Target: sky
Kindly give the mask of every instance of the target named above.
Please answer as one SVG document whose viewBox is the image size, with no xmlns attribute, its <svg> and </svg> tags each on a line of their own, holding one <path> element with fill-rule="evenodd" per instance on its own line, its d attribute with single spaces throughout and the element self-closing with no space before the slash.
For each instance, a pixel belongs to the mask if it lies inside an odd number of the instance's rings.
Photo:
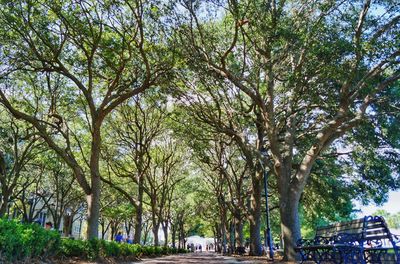
<svg viewBox="0 0 400 264">
<path fill-rule="evenodd" d="M 361 209 L 362 212 L 358 213 L 359 216 L 369 215 L 373 213 L 379 209 L 383 209 L 393 214 L 394 213 L 400 212 L 400 191 L 392 191 L 390 192 L 389 193 L 389 197 L 388 202 L 381 206 L 376 206 L 375 204 L 371 204 L 367 206 L 360 206 L 360 204 L 357 204 L 357 209 Z"/>
</svg>

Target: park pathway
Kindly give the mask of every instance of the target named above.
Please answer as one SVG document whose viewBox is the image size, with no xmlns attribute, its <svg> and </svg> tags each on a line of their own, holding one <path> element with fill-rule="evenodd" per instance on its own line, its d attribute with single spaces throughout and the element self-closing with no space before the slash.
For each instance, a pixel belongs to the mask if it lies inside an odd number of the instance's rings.
<svg viewBox="0 0 400 264">
<path fill-rule="evenodd" d="M 203 253 L 193 253 L 174 255 L 164 257 L 149 259 L 145 259 L 139 262 L 133 262 L 136 264 L 176 264 L 174 263 L 183 264 L 188 263 L 188 264 L 192 263 L 207 264 L 249 264 L 264 263 L 262 262 L 246 260 L 239 260 L 232 257 L 226 256 L 222 256 L 216 253 L 205 252 Z"/>
</svg>

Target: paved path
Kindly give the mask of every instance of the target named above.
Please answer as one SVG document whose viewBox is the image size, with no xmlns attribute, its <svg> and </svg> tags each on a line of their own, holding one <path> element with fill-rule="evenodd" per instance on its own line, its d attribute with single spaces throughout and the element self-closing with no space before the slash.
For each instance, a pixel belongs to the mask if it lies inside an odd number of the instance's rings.
<svg viewBox="0 0 400 264">
<path fill-rule="evenodd" d="M 219 255 L 215 253 L 205 252 L 203 253 L 193 253 L 174 255 L 158 258 L 149 259 L 145 259 L 139 262 L 133 262 L 139 264 L 173 264 L 178 263 L 182 264 L 186 263 L 190 264 L 191 263 L 218 264 L 249 264 L 261 263 L 263 262 L 258 262 L 246 260 L 247 261 L 235 259 L 234 257 L 224 256 Z"/>
</svg>

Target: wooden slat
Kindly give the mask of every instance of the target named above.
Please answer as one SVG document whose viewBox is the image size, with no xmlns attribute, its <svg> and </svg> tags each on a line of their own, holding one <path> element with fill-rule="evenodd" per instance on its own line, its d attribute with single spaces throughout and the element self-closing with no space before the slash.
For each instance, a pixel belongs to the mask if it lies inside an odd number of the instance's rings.
<svg viewBox="0 0 400 264">
<path fill-rule="evenodd" d="M 387 233 L 386 235 L 375 235 L 364 237 L 365 240 L 376 240 L 387 239 L 388 237 Z"/>
<path fill-rule="evenodd" d="M 372 229 L 381 227 L 385 227 L 385 225 L 381 222 L 368 222 L 366 225 L 366 229 Z"/>
<path fill-rule="evenodd" d="M 317 235 L 322 235 L 331 236 L 340 233 L 348 233 L 352 234 L 357 233 L 361 233 L 363 230 L 363 224 L 362 219 L 357 219 L 357 220 L 341 223 L 339 223 L 324 227 L 321 227 L 316 230 Z"/>
<path fill-rule="evenodd" d="M 366 236 L 373 235 L 380 235 L 384 234 L 387 235 L 387 234 L 386 230 L 382 228 L 383 229 L 368 230 L 365 232 Z"/>
<path fill-rule="evenodd" d="M 388 238 L 387 231 L 384 224 L 380 219 L 376 220 L 373 219 L 364 223 L 364 218 L 360 218 L 362 219 L 357 219 L 352 221 L 344 222 L 337 223 L 322 227 L 318 227 L 316 231 L 316 235 L 321 236 L 327 236 L 327 237 L 339 234 L 340 233 L 346 233 L 353 234 L 365 232 L 363 236 L 367 239 L 383 239 Z M 364 229 L 365 226 L 365 231 Z"/>
</svg>

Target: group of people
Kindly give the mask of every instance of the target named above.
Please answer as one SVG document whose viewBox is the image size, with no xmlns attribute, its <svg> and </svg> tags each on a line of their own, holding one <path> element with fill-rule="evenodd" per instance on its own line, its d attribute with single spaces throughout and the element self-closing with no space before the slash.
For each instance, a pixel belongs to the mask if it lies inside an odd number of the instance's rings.
<svg viewBox="0 0 400 264">
<path fill-rule="evenodd" d="M 188 245 L 190 244 L 187 245 L 187 249 L 191 251 L 192 252 L 202 252 L 202 245 L 200 244 L 196 244 L 195 246 L 192 242 L 192 244 Z"/>
<path fill-rule="evenodd" d="M 123 237 L 122 232 L 118 232 L 116 236 L 115 235 L 115 240 L 118 244 L 119 243 L 125 242 L 129 244 L 133 244 L 133 240 L 129 234 L 125 239 L 124 236 Z"/>
</svg>

